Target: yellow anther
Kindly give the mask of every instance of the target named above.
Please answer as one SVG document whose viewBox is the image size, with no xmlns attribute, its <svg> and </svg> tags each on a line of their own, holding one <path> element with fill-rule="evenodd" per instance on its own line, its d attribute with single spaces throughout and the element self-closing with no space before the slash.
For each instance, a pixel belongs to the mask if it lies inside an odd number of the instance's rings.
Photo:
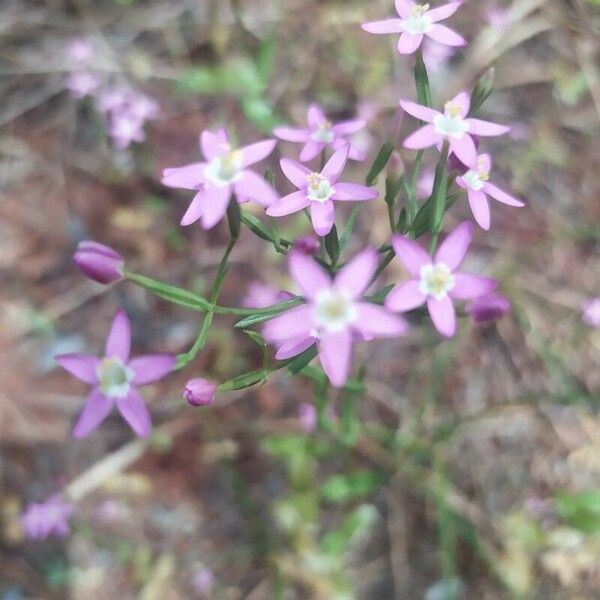
<svg viewBox="0 0 600 600">
<path fill-rule="evenodd" d="M 421 16 L 425 13 L 430 10 L 430 6 L 427 2 L 426 4 L 418 4 L 412 7 L 411 11 L 411 15 L 414 16 Z"/>
</svg>

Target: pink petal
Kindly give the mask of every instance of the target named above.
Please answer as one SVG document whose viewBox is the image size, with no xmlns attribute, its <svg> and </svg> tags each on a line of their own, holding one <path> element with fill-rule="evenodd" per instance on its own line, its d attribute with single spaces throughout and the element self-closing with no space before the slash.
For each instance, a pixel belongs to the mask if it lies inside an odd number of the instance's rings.
<svg viewBox="0 0 600 600">
<path fill-rule="evenodd" d="M 227 135 L 223 129 L 216 133 L 206 130 L 201 133 L 200 142 L 201 151 L 208 162 L 223 154 L 225 145 L 227 142 Z"/>
<path fill-rule="evenodd" d="M 319 142 L 311 140 L 304 146 L 299 156 L 300 161 L 307 162 L 313 159 L 317 156 L 326 148 L 326 144 Z"/>
<path fill-rule="evenodd" d="M 332 133 L 337 136 L 346 136 L 354 134 L 363 129 L 367 124 L 365 120 L 351 120 L 338 123 L 331 128 Z"/>
<path fill-rule="evenodd" d="M 291 252 L 289 259 L 289 271 L 292 278 L 300 289 L 302 294 L 309 299 L 315 300 L 320 291 L 330 289 L 332 285 L 331 279 L 328 273 L 311 258 L 300 252 Z"/>
<path fill-rule="evenodd" d="M 464 46 L 468 43 L 464 38 L 446 26 L 438 24 L 434 24 L 430 30 L 426 34 L 435 41 L 444 45 L 456 47 Z"/>
<path fill-rule="evenodd" d="M 470 135 L 466 134 L 459 139 L 453 137 L 449 138 L 450 149 L 454 152 L 460 161 L 467 166 L 475 168 L 477 159 L 477 150 L 474 142 Z"/>
<path fill-rule="evenodd" d="M 401 54 L 406 55 L 414 53 L 419 47 L 421 45 L 423 38 L 423 34 L 411 34 L 407 32 L 403 32 L 400 36 L 397 46 L 398 52 Z"/>
<path fill-rule="evenodd" d="M 315 103 L 314 103 L 309 106 L 307 118 L 308 123 L 312 128 L 317 128 L 327 122 L 327 117 L 322 108 L 322 107 Z"/>
<path fill-rule="evenodd" d="M 311 330 L 313 329 L 312 312 L 312 307 L 305 305 L 294 308 L 274 318 L 266 323 L 263 330 L 263 334 L 266 340 L 272 343 L 282 342 L 295 339 L 310 337 Z"/>
<path fill-rule="evenodd" d="M 479 155 L 477 163 L 481 166 L 481 168 L 485 173 L 489 173 L 491 171 L 493 162 L 490 154 L 486 153 Z"/>
<path fill-rule="evenodd" d="M 334 221 L 334 205 L 332 201 L 328 201 L 324 203 L 316 202 L 311 202 L 310 209 L 312 222 L 314 230 L 319 236 L 324 237 L 331 231 Z"/>
<path fill-rule="evenodd" d="M 207 200 L 205 206 L 201 219 L 201 225 L 206 230 L 211 229 L 222 219 L 226 212 L 231 196 L 231 186 L 220 187 L 216 186 L 208 186 L 205 191 L 205 196 Z"/>
<path fill-rule="evenodd" d="M 395 5 L 397 13 L 404 19 L 408 17 L 411 13 L 411 11 L 415 4 L 415 2 L 408 0 L 395 0 Z"/>
<path fill-rule="evenodd" d="M 417 242 L 402 235 L 394 235 L 392 242 L 396 255 L 401 261 L 409 273 L 416 278 L 420 278 L 421 271 L 422 267 L 431 264 L 431 259 L 429 255 Z"/>
<path fill-rule="evenodd" d="M 420 283 L 416 280 L 410 280 L 399 284 L 387 295 L 385 302 L 385 307 L 389 310 L 400 312 L 404 312 L 412 310 L 424 304 L 426 300 L 426 294 L 420 291 Z"/>
<path fill-rule="evenodd" d="M 105 357 L 117 357 L 126 362 L 129 357 L 131 342 L 130 320 L 124 310 L 118 310 L 113 320 L 106 344 L 105 353 Z"/>
<path fill-rule="evenodd" d="M 241 201 L 248 199 L 253 200 L 264 206 L 268 206 L 278 201 L 279 197 L 271 185 L 261 176 L 251 170 L 246 170 L 241 173 L 241 178 L 235 182 L 234 187 L 236 193 Z"/>
<path fill-rule="evenodd" d="M 334 387 L 342 387 L 347 381 L 350 368 L 352 349 L 352 336 L 350 330 L 346 329 L 345 331 L 333 333 L 327 332 L 323 335 L 319 345 L 319 357 L 321 364 L 331 383 Z"/>
<path fill-rule="evenodd" d="M 440 334 L 446 337 L 451 337 L 455 334 L 456 328 L 456 318 L 453 304 L 449 296 L 447 296 L 441 300 L 436 300 L 434 296 L 429 296 L 427 302 L 429 313 L 435 327 Z"/>
<path fill-rule="evenodd" d="M 510 127 L 509 127 L 478 119 L 470 118 L 466 120 L 470 126 L 469 133 L 481 136 L 497 136 L 502 135 L 510 131 Z"/>
<path fill-rule="evenodd" d="M 340 201 L 354 201 L 373 200 L 379 198 L 379 193 L 376 188 L 352 183 L 335 183 L 335 193 L 332 197 L 333 200 Z"/>
<path fill-rule="evenodd" d="M 469 189 L 467 191 L 470 208 L 476 221 L 481 228 L 487 231 L 490 229 L 490 212 L 488 200 L 486 195 L 482 190 L 477 191 Z"/>
<path fill-rule="evenodd" d="M 404 140 L 403 145 L 405 148 L 412 149 L 423 149 L 435 145 L 443 140 L 443 136 L 437 133 L 433 125 L 428 124 L 415 132 Z"/>
<path fill-rule="evenodd" d="M 366 303 L 358 303 L 358 318 L 354 326 L 364 335 L 376 337 L 395 337 L 403 335 L 407 332 L 408 326 L 405 320 L 389 313 L 385 308 L 374 304 Z"/>
<path fill-rule="evenodd" d="M 508 194 L 494 185 L 490 183 L 486 182 L 484 185 L 483 190 L 488 194 L 501 203 L 509 205 L 515 207 L 524 207 L 525 205 L 523 202 L 512 196 Z"/>
<path fill-rule="evenodd" d="M 310 137 L 310 131 L 305 129 L 294 128 L 288 127 L 277 127 L 273 129 L 273 134 L 277 137 L 283 140 L 291 142 L 306 142 Z"/>
<path fill-rule="evenodd" d="M 197 190 L 200 185 L 204 183 L 203 171 L 207 163 L 198 162 L 179 167 L 165 169 L 162 174 L 161 183 L 167 187 L 188 189 Z"/>
<path fill-rule="evenodd" d="M 389 19 L 371 22 L 364 23 L 361 25 L 362 29 L 370 33 L 377 34 L 384 34 L 401 33 L 403 30 L 403 24 L 401 19 Z"/>
<path fill-rule="evenodd" d="M 150 434 L 152 426 L 150 414 L 143 399 L 135 388 L 131 388 L 128 395 L 124 398 L 117 398 L 116 402 L 118 410 L 136 434 L 141 437 L 146 437 Z"/>
<path fill-rule="evenodd" d="M 275 356 L 276 360 L 286 360 L 300 354 L 313 345 L 316 341 L 316 339 L 312 337 L 303 337 L 285 341 L 280 347 L 279 347 Z"/>
<path fill-rule="evenodd" d="M 448 18 L 453 15 L 462 4 L 461 0 L 455 2 L 451 2 L 447 4 L 431 10 L 427 11 L 427 17 L 434 23 Z"/>
<path fill-rule="evenodd" d="M 400 105 L 404 111 L 420 120 L 425 122 L 432 123 L 435 117 L 440 114 L 439 111 L 434 110 L 411 101 L 405 100 L 400 100 Z"/>
<path fill-rule="evenodd" d="M 495 290 L 498 282 L 494 279 L 465 273 L 454 273 L 455 283 L 455 287 L 450 291 L 450 297 L 463 300 L 472 300 L 488 294 Z"/>
<path fill-rule="evenodd" d="M 96 369 L 100 363 L 100 359 L 94 356 L 73 353 L 71 354 L 56 355 L 55 359 L 59 365 L 79 380 L 89 384 L 96 385 L 98 381 Z"/>
<path fill-rule="evenodd" d="M 309 206 L 310 202 L 304 191 L 297 191 L 280 199 L 267 208 L 266 214 L 270 216 L 277 217 L 285 216 L 299 211 Z"/>
<path fill-rule="evenodd" d="M 84 407 L 74 428 L 72 434 L 75 438 L 80 439 L 88 435 L 100 425 L 106 418 L 110 412 L 113 406 L 113 400 L 106 397 L 98 388 L 94 388 L 91 392 L 86 400 Z"/>
<path fill-rule="evenodd" d="M 467 92 L 461 92 L 450 100 L 450 104 L 458 106 L 462 109 L 459 114 L 461 118 L 466 118 L 470 110 L 470 94 Z"/>
<path fill-rule="evenodd" d="M 458 267 L 463 260 L 471 241 L 473 230 L 473 225 L 465 221 L 458 226 L 448 235 L 435 254 L 434 263 L 440 262 L 445 264 L 453 271 Z"/>
<path fill-rule="evenodd" d="M 301 189 L 307 186 L 307 177 L 312 172 L 308 168 L 294 160 L 285 158 L 280 161 L 281 169 L 286 176 L 297 188 Z"/>
<path fill-rule="evenodd" d="M 158 354 L 154 355 L 148 355 L 137 357 L 131 360 L 128 365 L 134 372 L 134 377 L 132 381 L 133 385 L 144 385 L 159 380 L 172 371 L 176 363 L 176 359 L 173 355 L 167 354 Z"/>
<path fill-rule="evenodd" d="M 196 194 L 183 217 L 182 218 L 180 224 L 183 226 L 187 226 L 197 221 L 202 216 L 206 204 L 210 201 L 204 189 Z"/>
<path fill-rule="evenodd" d="M 241 148 L 242 156 L 242 168 L 245 168 L 264 159 L 271 154 L 277 142 L 273 139 L 264 140 Z"/>
<path fill-rule="evenodd" d="M 347 163 L 349 151 L 349 144 L 348 144 L 334 153 L 322 169 L 321 174 L 332 183 L 335 183 Z"/>
<path fill-rule="evenodd" d="M 337 274 L 334 281 L 334 287 L 339 290 L 343 290 L 353 298 L 360 298 L 365 291 L 369 287 L 372 278 L 377 268 L 378 260 L 377 252 L 372 248 L 366 248 L 346 264 Z"/>
<path fill-rule="evenodd" d="M 350 160 L 359 161 L 364 161 L 367 157 L 367 153 L 356 146 L 351 144 L 350 148 L 349 157 Z M 339 148 L 334 141 L 333 148 L 337 149 Z M 342 141 L 339 137 L 337 141 Z"/>
</svg>

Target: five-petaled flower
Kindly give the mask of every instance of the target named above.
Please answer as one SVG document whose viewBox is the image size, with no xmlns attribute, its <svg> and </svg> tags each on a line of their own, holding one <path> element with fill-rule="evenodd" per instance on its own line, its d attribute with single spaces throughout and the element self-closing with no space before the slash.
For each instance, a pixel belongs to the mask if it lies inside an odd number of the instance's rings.
<svg viewBox="0 0 600 600">
<path fill-rule="evenodd" d="M 181 225 L 187 226 L 201 219 L 202 227 L 208 230 L 215 226 L 225 214 L 232 195 L 234 193 L 239 204 L 253 200 L 266 207 L 277 201 L 279 196 L 263 177 L 246 167 L 265 159 L 273 150 L 277 141 L 271 139 L 262 141 L 237 149 L 231 146 L 226 130 L 222 129 L 215 133 L 203 131 L 200 138 L 200 147 L 206 161 L 194 163 L 181 167 L 164 169 L 162 183 L 169 187 L 195 190 L 197 193 L 181 221 Z"/>
<path fill-rule="evenodd" d="M 333 280 L 325 270 L 308 257 L 298 252 L 292 252 L 289 261 L 290 274 L 304 295 L 306 303 L 287 312 L 269 321 L 264 328 L 265 339 L 279 346 L 278 359 L 289 355 L 292 349 L 297 354 L 317 341 L 319 359 L 325 372 L 334 386 L 343 386 L 349 377 L 353 341 L 378 337 L 394 337 L 402 335 L 408 330 L 404 320 L 389 313 L 385 308 L 364 300 L 362 296 L 368 287 L 377 268 L 377 252 L 369 247 L 357 255 L 339 271 Z"/>
<path fill-rule="evenodd" d="M 400 105 L 408 113 L 427 124 L 416 131 L 405 140 L 403 146 L 409 149 L 421 149 L 440 144 L 445 140 L 449 142 L 450 150 L 470 169 L 475 166 L 477 161 L 477 151 L 475 142 L 472 136 L 494 136 L 503 135 L 511 129 L 505 126 L 474 118 L 468 118 L 470 107 L 470 95 L 463 91 L 445 104 L 443 113 L 407 100 L 401 100 Z"/>
<path fill-rule="evenodd" d="M 308 127 L 304 129 L 287 127 L 277 127 L 272 131 L 276 137 L 289 142 L 303 143 L 304 145 L 299 157 L 302 162 L 310 161 L 322 152 L 326 147 L 330 147 L 334 150 L 338 150 L 350 143 L 349 159 L 363 161 L 367 155 L 357 147 L 351 144 L 347 138 L 361 130 L 366 126 L 366 121 L 361 119 L 340 122 L 336 124 L 329 121 L 322 108 L 316 104 L 312 104 L 309 108 L 307 117 Z"/>
<path fill-rule="evenodd" d="M 440 334 L 449 338 L 455 334 L 456 320 L 452 299 L 471 300 L 486 295 L 493 291 L 497 284 L 494 279 L 463 273 L 456 272 L 464 258 L 471 240 L 473 228 L 472 223 L 462 222 L 442 243 L 433 258 L 415 241 L 401 235 L 396 235 L 393 239 L 393 246 L 396 254 L 412 277 L 409 281 L 398 284 L 386 298 L 385 305 L 389 310 L 401 312 L 409 311 L 426 303 L 433 323 Z"/>
<path fill-rule="evenodd" d="M 483 154 L 478 157 L 476 164 L 465 173 L 456 179 L 456 183 L 461 187 L 467 190 L 467 194 L 470 206 L 474 217 L 477 223 L 485 230 L 489 230 L 490 226 L 490 212 L 488 199 L 488 195 L 500 202 L 515 207 L 524 207 L 524 203 L 503 191 L 493 184 L 489 182 L 489 175 L 492 164 L 492 160 L 490 154 Z"/>
<path fill-rule="evenodd" d="M 45 539 L 52 535 L 63 537 L 67 536 L 70 532 L 69 524 L 68 522 L 74 511 L 73 504 L 65 502 L 58 494 L 43 502 L 29 504 L 21 517 L 21 521 L 26 537 L 37 540 Z"/>
<path fill-rule="evenodd" d="M 418 4 L 410 0 L 396 0 L 396 9 L 400 18 L 389 19 L 361 24 L 362 28 L 368 32 L 376 34 L 385 34 L 400 33 L 397 49 L 400 54 L 413 54 L 421 45 L 425 35 L 442 44 L 449 46 L 463 46 L 467 43 L 464 38 L 446 26 L 439 24 L 439 22 L 452 16 L 461 5 L 460 1 L 451 2 L 440 7 L 431 9 L 429 4 Z"/>
<path fill-rule="evenodd" d="M 129 319 L 124 311 L 120 310 L 115 315 L 106 344 L 104 358 L 99 358 L 85 354 L 64 354 L 56 357 L 57 362 L 66 370 L 80 380 L 93 386 L 73 431 L 73 436 L 77 438 L 85 437 L 98 427 L 107 417 L 115 404 L 123 417 L 138 436 L 148 436 L 151 430 L 151 416 L 136 387 L 157 381 L 173 370 L 176 361 L 174 356 L 167 354 L 146 355 L 130 359 L 131 334 Z"/>
<path fill-rule="evenodd" d="M 375 188 L 352 183 L 338 183 L 338 179 L 347 162 L 349 149 L 347 144 L 344 148 L 335 152 L 320 172 L 313 172 L 303 165 L 290 159 L 282 159 L 280 163 L 283 171 L 287 177 L 299 190 L 282 198 L 272 205 L 266 211 L 268 215 L 278 217 L 288 215 L 302 210 L 309 207 L 314 231 L 321 236 L 325 236 L 331 231 L 334 221 L 334 201 L 356 201 L 373 200 L 377 198 L 379 194 Z"/>
</svg>

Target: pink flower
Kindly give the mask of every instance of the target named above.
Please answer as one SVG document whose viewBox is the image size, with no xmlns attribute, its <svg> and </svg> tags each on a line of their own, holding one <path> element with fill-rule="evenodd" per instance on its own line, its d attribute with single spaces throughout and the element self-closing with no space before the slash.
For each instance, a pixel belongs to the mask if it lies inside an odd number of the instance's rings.
<svg viewBox="0 0 600 600">
<path fill-rule="evenodd" d="M 489 182 L 489 174 L 492 164 L 492 160 L 490 154 L 483 154 L 478 157 L 475 165 L 464 174 L 456 178 L 456 183 L 461 187 L 467 190 L 468 199 L 474 217 L 477 223 L 485 230 L 489 230 L 490 226 L 490 212 L 488 200 L 488 195 L 500 202 L 515 207 L 524 207 L 524 203 L 503 191 Z"/>
<path fill-rule="evenodd" d="M 511 303 L 508 298 L 500 294 L 492 293 L 478 298 L 467 307 L 467 311 L 475 323 L 489 323 L 498 320 L 511 310 Z"/>
<path fill-rule="evenodd" d="M 308 111 L 308 127 L 304 129 L 285 127 L 277 127 L 273 130 L 273 134 L 280 139 L 291 142 L 304 143 L 299 159 L 303 162 L 310 161 L 321 153 L 326 147 L 330 147 L 334 150 L 338 150 L 350 143 L 347 137 L 361 130 L 366 126 L 366 120 L 357 120 L 345 121 L 335 124 L 328 120 L 322 108 L 316 104 L 312 104 Z M 350 145 L 349 159 L 364 161 L 367 155 L 356 146 Z"/>
<path fill-rule="evenodd" d="M 262 176 L 246 168 L 268 157 L 274 149 L 276 141 L 271 139 L 258 142 L 235 150 L 229 142 L 227 132 L 223 128 L 215 134 L 208 131 L 201 132 L 200 147 L 206 161 L 194 163 L 181 167 L 164 169 L 162 183 L 169 187 L 195 190 L 197 193 L 181 221 L 182 225 L 187 226 L 200 219 L 203 229 L 212 229 L 225 214 L 232 194 L 236 195 L 238 203 L 242 203 L 253 200 L 264 206 L 269 206 L 279 199 L 278 195 Z"/>
<path fill-rule="evenodd" d="M 306 236 L 297 240 L 293 244 L 293 249 L 303 253 L 308 256 L 315 256 L 319 252 L 320 246 L 319 239 L 311 236 Z"/>
<path fill-rule="evenodd" d="M 584 303 L 582 308 L 583 310 L 583 318 L 584 322 L 592 327 L 596 328 L 600 328 L 600 297 L 596 297 Z"/>
<path fill-rule="evenodd" d="M 139 118 L 127 113 L 120 113 L 112 116 L 110 120 L 108 131 L 110 136 L 118 149 L 124 149 L 130 146 L 133 142 L 140 143 L 145 140 L 144 123 Z"/>
<path fill-rule="evenodd" d="M 461 1 L 452 2 L 431 10 L 429 4 L 417 4 L 411 0 L 396 0 L 396 9 L 400 19 L 396 18 L 362 24 L 362 28 L 368 32 L 376 34 L 384 34 L 401 33 L 397 48 L 400 54 L 412 54 L 420 47 L 425 35 L 437 42 L 450 46 L 463 46 L 467 43 L 465 39 L 447 27 L 437 23 L 452 16 L 461 5 Z"/>
<path fill-rule="evenodd" d="M 66 370 L 80 380 L 93 386 L 73 431 L 74 438 L 83 438 L 92 432 L 105 420 L 115 404 L 120 413 L 138 436 L 148 436 L 151 430 L 151 417 L 136 387 L 157 381 L 173 370 L 176 361 L 174 356 L 166 354 L 148 355 L 130 359 L 131 336 L 129 319 L 124 311 L 120 310 L 115 315 L 106 344 L 105 355 L 102 359 L 84 354 L 64 354 L 56 357 L 57 362 Z"/>
<path fill-rule="evenodd" d="M 408 328 L 405 321 L 388 313 L 383 307 L 362 300 L 362 296 L 368 286 L 377 268 L 377 252 L 370 247 L 359 254 L 338 272 L 333 281 L 325 270 L 308 257 L 298 252 L 291 252 L 289 262 L 290 273 L 306 299 L 306 304 L 292 309 L 268 322 L 264 329 L 264 338 L 280 347 L 276 359 L 300 353 L 317 340 L 319 359 L 324 370 L 334 386 L 342 386 L 347 380 L 350 368 L 353 341 L 356 336 L 369 339 L 377 337 L 396 337 L 404 334 Z"/>
<path fill-rule="evenodd" d="M 430 40 L 429 43 L 424 44 L 423 49 L 423 58 L 428 70 L 433 72 L 438 71 L 446 67 L 448 62 L 457 52 L 455 47 L 450 47 Z"/>
<path fill-rule="evenodd" d="M 463 222 L 445 239 L 432 259 L 422 247 L 413 240 L 401 235 L 394 236 L 393 241 L 394 250 L 412 277 L 409 281 L 397 285 L 386 298 L 385 305 L 389 310 L 401 312 L 409 311 L 426 303 L 434 325 L 440 334 L 447 337 L 453 337 L 456 327 L 456 319 L 452 299 L 471 300 L 488 294 L 495 289 L 497 283 L 494 279 L 456 272 L 463 260 L 471 240 L 473 227 L 471 223 Z"/>
<path fill-rule="evenodd" d="M 298 415 L 301 427 L 304 432 L 309 433 L 314 431 L 316 427 L 317 423 L 317 413 L 316 409 L 312 403 L 304 402 L 299 405 L 298 410 Z"/>
<path fill-rule="evenodd" d="M 31 539 L 45 539 L 52 535 L 63 537 L 70 533 L 68 521 L 74 510 L 74 506 L 63 501 L 57 494 L 42 503 L 31 503 L 23 514 L 21 520 L 26 536 Z"/>
<path fill-rule="evenodd" d="M 511 128 L 474 118 L 467 118 L 470 108 L 470 95 L 466 92 L 462 92 L 445 104 L 443 113 L 407 100 L 401 100 L 400 105 L 408 113 L 427 124 L 408 137 L 404 142 L 404 147 L 411 149 L 421 149 L 440 144 L 445 140 L 449 141 L 450 149 L 468 168 L 474 166 L 477 160 L 477 152 L 475 142 L 472 136 L 497 136 L 507 133 Z"/>
<path fill-rule="evenodd" d="M 78 267 L 86 276 L 95 281 L 102 284 L 106 284 L 117 281 L 123 278 L 124 260 L 122 256 L 110 247 L 88 240 L 84 240 L 79 243 L 73 258 L 75 263 Z"/>
<path fill-rule="evenodd" d="M 257 281 L 253 281 L 248 287 L 247 293 L 243 300 L 242 305 L 248 308 L 265 308 L 292 298 L 293 296 L 288 292 L 282 291 L 272 286 Z"/>
<path fill-rule="evenodd" d="M 89 40 L 81 38 L 70 40 L 66 48 L 66 54 L 69 60 L 74 64 L 88 63 L 94 54 L 94 50 L 93 46 Z"/>
<path fill-rule="evenodd" d="M 331 231 L 334 221 L 334 201 L 362 201 L 376 199 L 379 194 L 375 188 L 351 183 L 338 183 L 337 181 L 348 160 L 349 147 L 347 144 L 343 149 L 336 151 L 323 168 L 321 172 L 314 172 L 298 162 L 288 159 L 281 159 L 280 164 L 285 175 L 299 190 L 282 198 L 269 207 L 266 212 L 270 216 L 280 217 L 297 212 L 309 207 L 314 231 L 321 236 L 325 236 Z"/>
<path fill-rule="evenodd" d="M 205 406 L 213 403 L 215 399 L 215 393 L 218 386 L 203 378 L 195 378 L 188 381 L 183 392 L 183 397 L 191 406 Z"/>
<path fill-rule="evenodd" d="M 100 84 L 98 76 L 93 73 L 82 71 L 78 71 L 69 74 L 66 82 L 66 86 L 73 98 L 80 99 L 93 94 Z"/>
<path fill-rule="evenodd" d="M 192 582 L 192 587 L 195 593 L 205 597 L 212 592 L 214 586 L 215 580 L 213 572 L 206 568 L 202 568 L 193 575 Z"/>
</svg>

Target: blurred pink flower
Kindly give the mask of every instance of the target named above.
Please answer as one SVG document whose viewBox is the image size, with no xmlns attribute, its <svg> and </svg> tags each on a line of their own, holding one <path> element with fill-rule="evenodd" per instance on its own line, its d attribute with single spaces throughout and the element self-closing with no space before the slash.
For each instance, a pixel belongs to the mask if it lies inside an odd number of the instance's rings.
<svg viewBox="0 0 600 600">
<path fill-rule="evenodd" d="M 102 284 L 106 284 L 117 281 L 123 278 L 124 260 L 122 256 L 110 247 L 88 240 L 84 240 L 79 243 L 73 258 L 75 263 L 78 267 L 86 276 L 95 281 Z"/>
<path fill-rule="evenodd" d="M 331 231 L 334 221 L 334 201 L 363 201 L 376 199 L 379 195 L 375 188 L 352 183 L 338 183 L 338 179 L 346 164 L 350 147 L 346 145 L 343 149 L 336 151 L 323 168 L 321 172 L 312 172 L 305 166 L 295 161 L 288 159 L 281 159 L 280 164 L 285 175 L 299 190 L 280 199 L 269 207 L 266 212 L 271 216 L 279 217 L 291 214 L 309 207 L 314 231 L 321 236 L 325 236 Z"/>
<path fill-rule="evenodd" d="M 56 356 L 56 361 L 66 370 L 80 380 L 93 386 L 73 431 L 73 437 L 82 438 L 90 434 L 105 420 L 115 404 L 120 413 L 138 436 L 148 436 L 151 430 L 151 416 L 136 387 L 157 381 L 172 371 L 176 362 L 175 357 L 167 354 L 147 355 L 130 359 L 131 334 L 129 319 L 124 311 L 120 310 L 115 315 L 106 344 L 105 355 L 102 359 L 87 354 L 67 354 Z"/>
<path fill-rule="evenodd" d="M 445 140 L 449 141 L 450 149 L 468 167 L 474 166 L 477 160 L 477 150 L 473 136 L 497 136 L 508 132 L 511 128 L 474 118 L 467 118 L 470 108 L 470 97 L 468 93 L 462 92 L 445 104 L 443 113 L 407 100 L 401 100 L 400 105 L 405 111 L 418 119 L 427 123 L 407 138 L 404 142 L 404 147 L 411 149 L 421 149 L 440 144 Z"/>
<path fill-rule="evenodd" d="M 217 389 L 217 386 L 211 382 L 203 378 L 194 378 L 187 382 L 183 393 L 183 397 L 191 406 L 204 406 L 212 404 L 215 399 L 215 393 Z"/>
<path fill-rule="evenodd" d="M 447 236 L 432 259 L 420 245 L 413 240 L 401 235 L 394 236 L 393 241 L 394 250 L 412 277 L 409 281 L 397 285 L 386 298 L 385 305 L 389 310 L 401 312 L 410 311 L 426 303 L 433 323 L 440 334 L 449 338 L 455 334 L 456 318 L 452 299 L 476 299 L 493 291 L 497 285 L 494 279 L 464 273 L 456 272 L 464 258 L 471 240 L 473 228 L 472 223 L 464 222 Z"/>
<path fill-rule="evenodd" d="M 312 403 L 304 402 L 299 405 L 298 410 L 298 416 L 302 430 L 307 433 L 309 433 L 315 430 L 317 423 L 317 413 L 316 409 Z"/>
<path fill-rule="evenodd" d="M 192 587 L 195 593 L 203 596 L 207 596 L 211 593 L 214 586 L 214 577 L 213 572 L 206 568 L 202 568 L 193 575 L 192 582 Z"/>
<path fill-rule="evenodd" d="M 495 2 L 492 1 L 487 3 L 484 10 L 484 14 L 489 24 L 494 28 L 500 31 L 505 31 L 510 25 L 510 13 L 509 9 L 499 5 Z"/>
<path fill-rule="evenodd" d="M 423 44 L 423 58 L 428 70 L 432 72 L 438 71 L 445 67 L 449 61 L 457 52 L 456 48 L 438 43 L 431 40 L 429 40 Z"/>
<path fill-rule="evenodd" d="M 366 157 L 365 153 L 357 147 L 351 144 L 347 137 L 362 130 L 366 125 L 366 121 L 362 119 L 341 122 L 336 124 L 329 121 L 321 107 L 313 103 L 308 109 L 308 127 L 304 129 L 285 127 L 276 127 L 272 132 L 277 138 L 291 142 L 303 143 L 304 145 L 299 157 L 302 162 L 310 161 L 321 153 L 325 148 L 330 147 L 334 150 L 338 150 L 350 143 L 349 159 L 363 161 Z"/>
<path fill-rule="evenodd" d="M 242 306 L 249 308 L 265 308 L 292 298 L 292 294 L 278 289 L 272 286 L 262 283 L 258 281 L 254 281 L 248 286 L 248 290 L 242 302 Z"/>
<path fill-rule="evenodd" d="M 493 293 L 477 299 L 467 307 L 467 311 L 475 323 L 489 323 L 498 320 L 511 310 L 511 303 L 509 299 L 502 295 L 497 293 Z"/>
<path fill-rule="evenodd" d="M 74 505 L 64 502 L 58 494 L 41 503 L 30 503 L 23 514 L 21 520 L 26 536 L 31 539 L 45 539 L 52 535 L 63 537 L 69 534 L 70 530 L 68 522 L 74 511 Z"/>
<path fill-rule="evenodd" d="M 208 131 L 202 132 L 200 139 L 200 148 L 207 162 L 199 162 L 180 167 L 164 169 L 162 183 L 169 187 L 195 190 L 197 193 L 181 221 L 181 225 L 187 226 L 200 219 L 203 229 L 210 229 L 216 225 L 225 214 L 232 194 L 236 195 L 238 204 L 253 200 L 266 207 L 280 199 L 272 186 L 261 176 L 246 168 L 268 157 L 274 149 L 276 141 L 271 139 L 258 142 L 235 150 L 229 142 L 227 132 L 222 128 L 216 134 Z"/>
<path fill-rule="evenodd" d="M 77 71 L 69 74 L 66 81 L 66 86 L 73 98 L 81 99 L 94 93 L 100 85 L 100 80 L 96 74 L 85 71 Z"/>
<path fill-rule="evenodd" d="M 435 177 L 435 169 L 431 168 L 425 168 L 422 172 L 417 182 L 416 190 L 417 198 L 422 199 L 427 199 L 432 193 L 434 185 Z"/>
<path fill-rule="evenodd" d="M 489 175 L 492 165 L 492 157 L 488 154 L 483 154 L 478 157 L 476 164 L 464 174 L 456 178 L 456 183 L 464 189 L 466 189 L 471 210 L 476 221 L 484 230 L 489 230 L 490 226 L 490 212 L 488 198 L 490 196 L 496 200 L 504 204 L 515 207 L 525 207 L 524 203 L 503 191 L 493 184 L 489 182 Z"/>
<path fill-rule="evenodd" d="M 94 48 L 91 42 L 84 38 L 77 38 L 72 40 L 67 44 L 66 51 L 67 57 L 72 64 L 87 64 L 94 55 Z"/>
<path fill-rule="evenodd" d="M 297 240 L 293 244 L 293 249 L 297 251 L 301 252 L 309 256 L 313 256 L 317 254 L 320 248 L 320 243 L 318 239 L 314 237 L 310 236 L 306 236 Z"/>
<path fill-rule="evenodd" d="M 429 4 L 418 4 L 410 0 L 395 0 L 396 10 L 400 18 L 395 18 L 361 24 L 362 28 L 368 32 L 376 34 L 385 34 L 400 33 L 397 49 L 400 54 L 412 54 L 420 47 L 426 35 L 437 42 L 450 46 L 463 46 L 467 43 L 465 39 L 449 28 L 438 23 L 453 15 L 461 5 L 461 1 L 452 2 L 431 10 Z"/>
<path fill-rule="evenodd" d="M 290 273 L 306 299 L 306 304 L 292 309 L 268 322 L 264 329 L 265 339 L 279 346 L 278 359 L 283 351 L 288 354 L 297 346 L 296 354 L 310 346 L 310 341 L 318 340 L 318 352 L 321 365 L 333 385 L 337 387 L 344 385 L 348 377 L 355 333 L 368 338 L 381 337 L 394 337 L 402 335 L 408 330 L 404 320 L 391 314 L 381 306 L 362 300 L 362 296 L 368 286 L 377 268 L 378 256 L 375 250 L 368 248 L 360 253 L 340 270 L 333 280 L 325 270 L 308 257 L 298 252 L 292 252 L 289 259 Z"/>
<path fill-rule="evenodd" d="M 596 328 L 600 328 L 600 296 L 592 299 L 585 302 L 582 307 L 583 313 L 583 317 L 584 322 L 592 327 Z"/>
</svg>

